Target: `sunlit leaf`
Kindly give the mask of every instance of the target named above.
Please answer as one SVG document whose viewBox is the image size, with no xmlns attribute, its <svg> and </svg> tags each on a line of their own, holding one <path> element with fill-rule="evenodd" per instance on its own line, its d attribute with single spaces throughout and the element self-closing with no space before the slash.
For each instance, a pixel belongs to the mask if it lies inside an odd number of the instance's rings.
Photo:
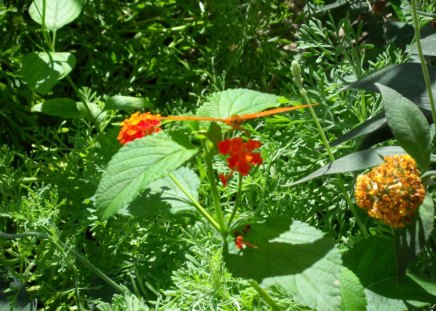
<svg viewBox="0 0 436 311">
<path fill-rule="evenodd" d="M 36 105 L 32 107 L 32 111 L 42 113 L 53 116 L 60 117 L 68 119 L 69 118 L 80 118 L 81 114 L 78 109 L 76 101 L 69 98 L 53 98 L 55 99 L 50 99 Z"/>
<path fill-rule="evenodd" d="M 359 280 L 353 272 L 344 266 L 341 271 L 340 281 L 341 295 L 341 310 L 346 311 L 366 310 L 366 299 L 364 289 Z"/>
<path fill-rule="evenodd" d="M 21 73 L 28 86 L 41 94 L 45 94 L 50 91 L 52 87 L 71 72 L 76 63 L 76 60 L 73 54 L 69 53 L 39 52 L 40 53 L 31 53 L 27 54 L 23 57 L 22 64 Z"/>
<path fill-rule="evenodd" d="M 166 176 L 179 167 L 197 153 L 197 149 L 192 145 L 186 137 L 179 133 L 168 134 L 164 132 L 160 132 L 155 134 L 138 139 L 131 142 L 122 147 L 109 163 L 102 177 L 96 193 L 96 205 L 98 214 L 103 218 L 107 218 L 113 215 L 132 201 L 143 191 L 148 187 L 151 182 Z"/>
<path fill-rule="evenodd" d="M 431 151 L 431 138 L 430 127 L 425 117 L 418 107 L 409 100 L 394 90 L 381 84 L 376 83 L 376 85 L 382 94 L 382 101 L 384 105 L 387 122 L 394 136 L 405 151 L 414 158 L 424 171 L 428 169 Z"/>
<path fill-rule="evenodd" d="M 235 276 L 255 280 L 263 287 L 278 286 L 282 288 L 297 302 L 315 309 L 330 310 L 337 310 L 340 306 L 340 298 L 339 282 L 341 266 L 341 258 L 339 252 L 336 248 L 333 240 L 324 237 L 322 232 L 304 223 L 280 217 L 270 217 L 265 222 L 252 224 L 250 229 L 244 236 L 244 240 L 255 246 L 240 250 L 236 247 L 232 236 L 228 240 L 228 247 L 224 252 L 224 260 L 229 271 Z"/>
<path fill-rule="evenodd" d="M 82 4 L 80 0 L 34 0 L 29 8 L 29 13 L 32 19 L 36 22 L 42 25 L 44 24 L 50 31 L 55 31 L 76 19 L 80 15 Z"/>
<path fill-rule="evenodd" d="M 139 97 L 124 96 L 118 95 L 110 97 L 106 100 L 106 104 L 105 109 L 113 109 L 122 110 L 127 112 L 131 112 L 139 110 L 143 108 L 149 108 L 154 107 L 148 98 L 137 98 Z"/>
</svg>

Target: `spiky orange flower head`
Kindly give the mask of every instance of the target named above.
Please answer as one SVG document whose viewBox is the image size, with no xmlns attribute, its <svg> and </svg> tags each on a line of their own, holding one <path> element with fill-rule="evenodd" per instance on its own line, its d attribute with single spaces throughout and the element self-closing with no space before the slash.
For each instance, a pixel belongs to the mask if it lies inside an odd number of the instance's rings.
<svg viewBox="0 0 436 311">
<path fill-rule="evenodd" d="M 130 118 L 124 120 L 121 124 L 121 129 L 117 138 L 121 144 L 125 144 L 138 138 L 141 138 L 147 135 L 160 131 L 160 122 L 159 115 L 154 115 L 148 112 L 141 114 L 138 111 L 130 116 Z"/>
<path fill-rule="evenodd" d="M 363 175 L 358 176 L 355 188 L 355 196 L 357 205 L 367 211 L 370 216 L 380 220 L 395 228 L 401 228 L 409 224 L 424 199 L 425 193 L 425 188 L 419 176 L 420 172 L 417 168 L 415 160 L 408 155 L 397 155 L 393 156 L 385 156 L 384 163 L 374 168 L 369 172 Z"/>
<path fill-rule="evenodd" d="M 227 159 L 227 163 L 229 167 L 232 171 L 230 175 L 226 178 L 224 178 L 226 180 L 230 177 L 233 171 L 237 171 L 243 176 L 247 176 L 252 166 L 259 165 L 263 163 L 260 153 L 254 152 L 253 151 L 261 146 L 261 142 L 253 140 L 249 140 L 245 142 L 239 137 L 234 137 L 236 138 L 227 139 L 218 143 L 218 150 L 220 154 L 229 155 Z M 219 176 L 222 182 L 223 180 L 223 174 Z M 226 184 L 225 182 L 222 183 Z"/>
</svg>

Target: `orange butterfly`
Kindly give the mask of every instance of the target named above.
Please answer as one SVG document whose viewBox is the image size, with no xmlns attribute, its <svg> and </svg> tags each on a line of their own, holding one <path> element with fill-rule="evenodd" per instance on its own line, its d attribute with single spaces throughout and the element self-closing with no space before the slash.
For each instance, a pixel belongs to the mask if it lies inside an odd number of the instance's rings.
<svg viewBox="0 0 436 311">
<path fill-rule="evenodd" d="M 234 115 L 230 117 L 226 118 L 221 118 L 201 116 L 159 116 L 159 120 L 178 121 L 201 121 L 222 122 L 234 128 L 239 128 L 240 126 L 245 120 L 257 118 L 290 111 L 298 109 L 303 108 L 319 105 L 318 103 L 314 103 L 316 104 L 311 104 L 296 106 L 281 107 L 268 110 L 257 113 L 251 113 L 240 116 L 238 115 Z"/>
</svg>

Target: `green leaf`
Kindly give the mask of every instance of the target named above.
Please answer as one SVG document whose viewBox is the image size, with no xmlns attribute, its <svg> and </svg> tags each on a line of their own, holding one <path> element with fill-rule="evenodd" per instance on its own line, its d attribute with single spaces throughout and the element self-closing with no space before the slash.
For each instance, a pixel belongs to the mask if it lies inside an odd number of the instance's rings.
<svg viewBox="0 0 436 311">
<path fill-rule="evenodd" d="M 227 118 L 236 115 L 243 115 L 249 113 L 256 113 L 272 107 L 278 107 L 280 104 L 280 98 L 279 96 L 246 89 L 231 89 L 211 94 L 208 99 L 197 111 L 197 116 L 204 116 L 220 118 Z"/>
<path fill-rule="evenodd" d="M 340 279 L 341 291 L 341 310 L 346 311 L 353 311 L 366 310 L 366 299 L 364 289 L 356 275 L 352 271 L 345 267 L 343 267 L 341 271 Z"/>
<path fill-rule="evenodd" d="M 406 274 L 400 284 L 398 281 L 395 260 L 394 242 L 391 238 L 377 237 L 370 237 L 359 242 L 343 256 L 345 266 L 355 273 L 365 288 L 365 294 L 367 301 L 367 310 L 378 310 L 382 311 L 407 310 L 407 304 L 419 305 L 422 306 L 436 301 L 436 289 L 434 283 L 412 274 Z"/>
<path fill-rule="evenodd" d="M 395 146 L 386 146 L 384 147 L 374 148 L 356 152 L 338 159 L 331 163 L 322 167 L 314 172 L 299 180 L 290 184 L 283 186 L 293 186 L 313 179 L 321 176 L 334 174 L 351 172 L 366 169 L 382 163 L 384 157 L 397 154 L 405 154 L 406 152 L 401 147 Z"/>
<path fill-rule="evenodd" d="M 434 33 L 426 37 L 421 40 L 421 44 L 423 55 L 430 56 L 436 56 L 436 33 Z M 411 54 L 418 54 L 416 43 L 415 43 L 409 47 L 408 52 Z"/>
<path fill-rule="evenodd" d="M 169 176 L 167 176 L 150 183 L 145 191 L 126 208 L 119 211 L 122 214 L 127 214 L 137 218 L 150 217 L 167 213 L 176 214 L 190 212 L 194 212 L 195 209 L 192 205 L 190 200 L 180 189 Z M 192 170 L 185 167 L 181 167 L 171 173 L 191 195 L 193 197 L 198 201 L 198 188 L 200 184 L 200 181 L 198 177 Z"/>
<path fill-rule="evenodd" d="M 137 98 L 139 97 L 122 96 L 118 95 L 110 97 L 106 100 L 106 104 L 105 109 L 124 110 L 122 111 L 130 112 L 142 109 L 143 108 L 149 108 L 154 107 L 148 98 Z"/>
<path fill-rule="evenodd" d="M 76 19 L 80 15 L 82 4 L 80 0 L 36 0 L 32 2 L 29 8 L 29 13 L 32 19 L 39 24 L 44 25 L 50 30 L 54 32 L 60 28 Z"/>
<path fill-rule="evenodd" d="M 380 92 L 374 84 L 379 83 L 395 90 L 422 108 L 430 110 L 430 103 L 422 73 L 421 65 L 418 63 L 404 63 L 395 65 L 389 66 L 366 77 L 346 87 L 345 89 L 353 88 L 376 92 Z M 433 91 L 433 97 L 436 98 L 436 67 L 428 65 L 427 67 L 430 75 L 431 87 Z"/>
<path fill-rule="evenodd" d="M 240 250 L 235 247 L 234 238 L 230 236 L 227 241 L 228 245 L 224 252 L 224 260 L 229 271 L 235 276 L 255 280 L 263 287 L 274 286 L 280 286 L 297 302 L 315 309 L 326 310 L 337 310 L 340 305 L 340 296 L 339 283 L 341 264 L 341 257 L 332 239 L 324 238 L 322 232 L 304 223 L 280 217 L 270 217 L 263 223 L 252 224 L 250 229 L 244 236 L 244 241 L 248 242 L 255 246 Z"/>
<path fill-rule="evenodd" d="M 102 177 L 96 193 L 96 206 L 98 215 L 104 219 L 113 215 L 132 201 L 153 181 L 168 175 L 172 171 L 179 167 L 197 153 L 197 149 L 191 144 L 187 138 L 177 133 L 168 134 L 164 132 L 160 132 L 155 134 L 138 139 L 126 144 L 120 150 L 111 160 Z"/>
<path fill-rule="evenodd" d="M 30 109 L 34 112 L 38 112 L 46 114 L 52 116 L 60 117 L 68 119 L 80 118 L 81 115 L 77 108 L 77 102 L 69 98 L 56 98 L 52 99 L 46 100 L 45 101 L 34 106 Z"/>
<path fill-rule="evenodd" d="M 82 116 L 86 118 L 91 120 L 93 119 L 97 121 L 97 123 L 99 123 L 103 121 L 106 115 L 106 111 L 103 111 L 97 103 L 93 102 L 87 102 L 88 109 L 86 108 L 84 103 L 82 102 L 78 102 L 77 104 L 77 108 L 81 113 Z"/>
<path fill-rule="evenodd" d="M 434 205 L 431 194 L 427 192 L 424 201 L 419 208 L 417 215 L 411 224 L 400 230 L 396 230 L 394 235 L 397 264 L 398 278 L 402 278 L 408 266 L 424 248 L 434 228 Z"/>
<path fill-rule="evenodd" d="M 39 52 L 40 53 L 30 53 L 25 55 L 22 60 L 22 64 L 21 73 L 28 86 L 41 94 L 45 94 L 49 92 L 53 86 L 57 84 L 62 79 L 67 76 L 76 64 L 76 60 L 73 54 L 69 53 Z"/>
<path fill-rule="evenodd" d="M 430 127 L 426 118 L 417 106 L 394 90 L 381 84 L 375 83 L 382 94 L 382 100 L 384 107 L 388 124 L 394 136 L 406 152 L 412 156 L 424 171 L 428 169 L 430 161 L 431 147 L 431 136 Z"/>
</svg>

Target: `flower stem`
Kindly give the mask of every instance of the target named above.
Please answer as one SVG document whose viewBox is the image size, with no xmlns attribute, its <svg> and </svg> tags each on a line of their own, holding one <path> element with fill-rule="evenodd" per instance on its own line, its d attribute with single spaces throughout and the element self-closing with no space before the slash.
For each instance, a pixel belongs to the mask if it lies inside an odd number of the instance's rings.
<svg viewBox="0 0 436 311">
<path fill-rule="evenodd" d="M 242 181 L 243 177 L 240 173 L 239 176 L 239 177 L 237 194 L 233 210 L 229 220 L 227 224 L 227 228 L 230 228 L 235 215 L 238 207 L 239 205 L 241 195 L 242 191 Z"/>
<path fill-rule="evenodd" d="M 190 199 L 194 206 L 209 222 L 217 231 L 220 231 L 220 227 L 218 223 L 213 218 L 200 204 L 192 195 L 192 194 L 188 192 L 174 175 L 170 173 L 169 176 L 183 193 Z"/>
<path fill-rule="evenodd" d="M 426 65 L 422 50 L 420 34 L 420 27 L 417 14 L 416 4 L 416 0 L 411 0 L 412 8 L 412 13 L 414 26 L 416 43 L 417 47 L 418 55 L 420 59 L 420 62 L 426 87 L 427 92 L 429 99 L 431 110 L 432 115 L 433 123 L 436 122 L 436 110 L 433 96 L 432 92 L 430 79 L 428 69 Z"/>
<path fill-rule="evenodd" d="M 212 156 L 208 140 L 207 142 L 201 141 L 205 152 L 205 158 L 207 170 L 207 174 L 209 181 L 211 189 L 211 193 L 215 209 L 215 214 L 217 221 L 219 225 L 219 231 L 225 240 L 227 233 L 227 229 L 224 218 L 220 200 L 218 192 L 216 180 L 213 168 L 212 161 Z"/>
<path fill-rule="evenodd" d="M 254 288 L 265 301 L 271 306 L 272 310 L 277 311 L 283 310 L 280 307 L 269 295 L 257 282 L 253 280 L 249 280 L 250 285 Z"/>
<path fill-rule="evenodd" d="M 338 173 L 336 175 L 338 182 L 343 194 L 346 201 L 349 206 L 352 213 L 361 232 L 363 233 L 365 237 L 368 236 L 368 233 L 360 218 L 354 205 L 349 195 L 342 178 Z M 303 80 L 301 75 L 301 71 L 298 62 L 294 61 L 292 64 L 292 70 L 294 77 L 294 81 L 298 88 L 307 105 L 311 103 L 309 99 L 306 91 L 303 85 Z M 324 145 L 327 151 L 329 158 L 332 163 L 335 159 L 323 129 L 319 121 L 313 108 L 310 106 L 308 108 L 311 115 L 315 123 Z"/>
</svg>

